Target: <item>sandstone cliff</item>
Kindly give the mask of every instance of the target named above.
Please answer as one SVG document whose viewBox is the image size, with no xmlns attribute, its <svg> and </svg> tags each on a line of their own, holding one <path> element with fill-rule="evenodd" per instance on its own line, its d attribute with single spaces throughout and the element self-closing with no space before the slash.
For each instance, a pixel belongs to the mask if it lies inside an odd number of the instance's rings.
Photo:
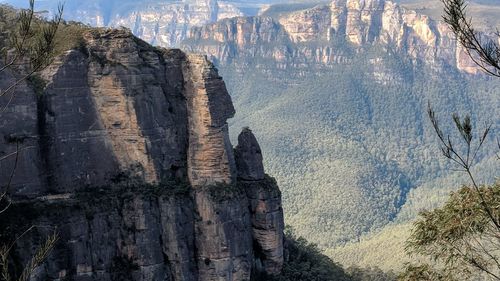
<svg viewBox="0 0 500 281">
<path fill-rule="evenodd" d="M 279 69 L 288 68 L 304 69 L 313 67 L 330 68 L 336 65 L 350 63 L 357 52 L 375 46 L 384 47 L 388 53 L 395 51 L 406 55 L 413 60 L 415 64 L 424 64 L 440 72 L 450 67 L 475 75 L 480 70 L 473 65 L 468 57 L 453 38 L 452 34 L 444 23 L 431 20 L 428 16 L 406 9 L 393 2 L 384 0 L 335 0 L 327 5 L 320 5 L 314 8 L 279 14 L 274 17 L 252 17 L 228 19 L 200 27 L 193 27 L 184 43 L 184 47 L 208 55 L 210 59 L 225 64 L 235 61 L 239 62 L 256 58 L 265 58 L 266 63 Z"/>
<path fill-rule="evenodd" d="M 250 280 L 252 272 L 278 273 L 283 265 L 283 215 L 280 192 L 274 180 L 264 175 L 260 150 L 253 134 L 245 129 L 235 153 L 229 140 L 226 120 L 234 115 L 234 108 L 223 81 L 212 64 L 203 56 L 186 54 L 179 50 L 155 49 L 125 30 L 94 30 L 85 34 L 82 46 L 61 56 L 35 80 L 44 82 L 23 84 L 19 87 L 0 124 L 1 156 L 10 155 L 19 146 L 21 151 L 17 163 L 12 157 L 2 162 L 0 182 L 6 183 L 13 167 L 17 165 L 11 188 L 13 204 L 8 213 L 0 217 L 2 228 L 0 235 L 6 242 L 31 224 L 37 227 L 21 239 L 14 248 L 13 262 L 16 266 L 27 261 L 44 236 L 55 230 L 61 237 L 49 260 L 35 272 L 34 280 Z M 0 101 L 3 109 L 11 97 L 3 97 Z M 13 75 L 2 77 L 2 84 L 9 83 Z"/>
<path fill-rule="evenodd" d="M 195 1 L 182 1 L 171 3 L 162 1 L 158 1 L 150 3 L 142 4 L 127 12 L 114 15 L 106 25 L 113 27 L 125 26 L 131 29 L 135 35 L 140 37 L 151 44 L 165 47 L 176 46 L 185 38 L 190 28 L 194 26 L 199 26 L 219 20 L 244 15 L 237 7 L 230 3 L 214 0 L 197 0 Z"/>
<path fill-rule="evenodd" d="M 147 42 L 154 45 L 165 47 L 177 46 L 186 36 L 190 28 L 194 26 L 199 26 L 219 20 L 244 15 L 238 4 L 230 1 L 209 0 L 93 0 L 66 0 L 65 4 L 64 19 L 81 22 L 96 27 L 126 27 L 132 30 L 135 35 L 140 37 Z M 37 9 L 45 10 L 50 12 L 56 10 L 58 1 L 36 1 Z M 24 6 L 27 1 L 6 0 L 5 2 L 18 6 Z"/>
</svg>

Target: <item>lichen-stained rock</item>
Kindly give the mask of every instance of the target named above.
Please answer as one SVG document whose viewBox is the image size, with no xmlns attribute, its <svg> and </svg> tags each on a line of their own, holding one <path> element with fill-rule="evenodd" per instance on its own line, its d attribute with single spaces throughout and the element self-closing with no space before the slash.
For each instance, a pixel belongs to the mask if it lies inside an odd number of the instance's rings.
<svg viewBox="0 0 500 281">
<path fill-rule="evenodd" d="M 295 42 L 306 42 L 318 38 L 318 35 L 326 35 L 331 23 L 331 13 L 329 7 L 325 6 L 319 6 L 312 9 L 300 12 L 290 14 L 288 17 L 279 19 L 280 24 L 282 24 L 289 34 L 291 39 Z"/>
<path fill-rule="evenodd" d="M 234 115 L 234 109 L 224 83 L 213 66 L 203 56 L 187 55 L 180 51 L 157 49 L 138 39 L 125 30 L 95 30 L 86 34 L 83 47 L 79 50 L 72 50 L 60 57 L 40 75 L 47 84 L 38 98 L 26 84 L 17 91 L 16 98 L 9 109 L 15 111 L 9 115 L 8 120 L 26 120 L 19 126 L 12 122 L 0 123 L 0 133 L 5 141 L 3 155 L 14 152 L 16 146 L 14 138 L 18 138 L 31 148 L 20 155 L 21 161 L 14 182 L 15 195 L 21 197 L 36 197 L 48 192 L 53 193 L 72 192 L 84 186 L 102 185 L 121 172 L 126 171 L 151 183 L 167 178 L 189 178 L 194 186 L 215 183 L 232 183 L 236 173 L 232 147 L 229 140 L 226 120 Z M 4 168 L 0 180 L 9 179 L 8 171 Z M 10 97 L 1 97 L 0 104 L 5 107 Z M 6 161 L 3 165 L 11 165 L 13 161 Z"/>
<path fill-rule="evenodd" d="M 198 274 L 196 260 L 197 260 L 195 242 L 195 218 L 194 203 L 191 197 L 176 196 L 167 198 L 159 198 L 160 222 L 162 226 L 162 236 L 163 250 L 171 267 L 171 275 L 174 277 L 173 280 L 180 280 L 193 281 L 198 280 Z"/>
<path fill-rule="evenodd" d="M 225 85 L 214 66 L 202 55 L 188 55 L 183 65 L 183 70 L 185 81 L 185 94 L 188 111 L 189 143 L 188 156 L 188 174 L 191 184 L 195 186 L 210 185 L 220 183 L 230 184 L 234 182 L 236 172 L 232 147 L 229 139 L 227 119 L 234 116 L 235 111 Z"/>
<path fill-rule="evenodd" d="M 238 137 L 238 144 L 235 149 L 235 157 L 237 169 L 237 174 L 239 179 L 244 180 L 263 180 L 265 176 L 264 172 L 263 159 L 262 152 L 257 140 L 252 132 L 249 128 L 244 128 Z"/>
<path fill-rule="evenodd" d="M 211 60 L 216 59 L 217 62 L 232 62 L 235 57 L 239 58 L 233 62 L 242 64 L 251 63 L 260 52 L 265 51 L 267 56 L 271 56 L 275 53 L 284 54 L 287 48 L 282 47 L 275 49 L 260 48 L 259 45 L 267 45 L 272 46 L 277 42 L 283 42 L 289 40 L 288 34 L 281 28 L 279 23 L 271 18 L 265 17 L 238 17 L 240 18 L 225 19 L 213 24 L 208 24 L 201 27 L 195 27 L 191 29 L 188 36 L 190 40 L 181 46 L 184 48 L 206 54 Z M 206 46 L 202 44 L 203 49 L 200 48 L 199 43 L 208 42 Z"/>
</svg>

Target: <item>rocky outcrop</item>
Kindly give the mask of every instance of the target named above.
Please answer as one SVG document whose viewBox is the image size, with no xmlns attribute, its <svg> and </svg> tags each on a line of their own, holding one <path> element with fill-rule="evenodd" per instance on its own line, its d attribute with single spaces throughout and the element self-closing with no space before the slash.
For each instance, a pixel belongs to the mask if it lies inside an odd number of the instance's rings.
<svg viewBox="0 0 500 281">
<path fill-rule="evenodd" d="M 248 128 L 244 128 L 238 137 L 238 144 L 235 150 L 235 156 L 238 174 L 238 178 L 244 180 L 263 180 L 265 176 L 264 172 L 262 152 L 260 147 L 252 131 Z"/>
<path fill-rule="evenodd" d="M 266 179 L 257 181 L 243 181 L 242 183 L 250 202 L 250 208 L 251 212 L 253 236 L 255 241 L 254 248 L 256 259 L 256 268 L 260 271 L 266 272 L 269 274 L 279 274 L 284 264 L 284 255 L 283 246 L 284 236 L 283 231 L 278 231 L 284 228 L 284 224 L 283 211 L 281 203 L 281 193 L 276 187 L 276 183 L 273 179 L 267 178 Z"/>
<path fill-rule="evenodd" d="M 274 180 L 265 175 L 264 170 L 262 152 L 255 136 L 249 128 L 244 128 L 238 137 L 238 144 L 235 149 L 235 155 L 239 181 L 246 193 L 249 200 L 254 241 L 254 250 L 257 258 L 256 263 L 256 267 L 261 271 L 273 274 L 278 274 L 282 269 L 284 260 L 283 245 L 284 238 L 282 231 L 276 231 L 284 228 L 284 223 L 283 212 L 281 202 L 281 194 Z"/>
<path fill-rule="evenodd" d="M 224 83 L 217 73 L 216 68 L 203 57 L 196 55 L 188 55 L 183 66 L 185 81 L 185 94 L 188 111 L 189 135 L 188 164 L 188 173 L 191 184 L 195 186 L 222 183 L 232 184 L 236 173 L 232 148 L 229 139 L 227 120 L 236 114 Z"/>
<path fill-rule="evenodd" d="M 198 258 L 197 263 L 199 274 L 199 280 L 250 280 L 252 268 L 254 260 L 253 243 L 253 236 L 251 220 L 251 215 L 249 211 L 249 203 L 245 193 L 239 188 L 234 186 L 230 189 L 224 186 L 212 186 L 201 191 L 196 192 L 195 196 L 195 200 L 199 217 L 196 223 L 195 234 L 196 232 L 196 246 Z"/>
<path fill-rule="evenodd" d="M 194 51 L 207 54 L 209 58 L 222 65 L 239 63 L 242 68 L 254 58 L 263 58 L 267 65 L 278 69 L 293 68 L 291 69 L 332 68 L 336 65 L 349 63 L 354 59 L 354 54 L 376 45 L 399 53 L 412 59 L 415 64 L 424 64 L 437 71 L 448 71 L 451 63 L 453 68 L 468 73 L 478 73 L 477 67 L 473 67 L 471 61 L 463 52 L 450 31 L 444 23 L 433 21 L 427 16 L 404 8 L 393 2 L 384 0 L 334 0 L 328 5 L 320 5 L 313 8 L 280 14 L 277 18 L 260 17 L 227 19 L 200 27 L 193 27 L 184 46 Z M 248 37 L 253 40 L 241 40 Z"/>
<path fill-rule="evenodd" d="M 24 264 L 48 234 L 55 229 L 59 236 L 59 242 L 47 262 L 38 268 L 32 280 L 250 280 L 252 272 L 278 273 L 282 267 L 283 219 L 279 189 L 273 180 L 260 174 L 249 183 L 236 178 L 250 171 L 263 171 L 261 159 L 246 149 L 238 157 L 240 163 L 248 163 L 242 172 L 238 170 L 229 137 L 227 121 L 235 112 L 224 83 L 214 67 L 204 56 L 187 54 L 179 50 L 157 49 L 135 37 L 129 31 L 103 29 L 86 32 L 81 48 L 67 52 L 27 84 L 21 84 L 13 98 L 5 96 L 0 99 L 1 106 L 7 108 L 0 130 L 2 166 L 0 180 L 3 186 L 8 182 L 13 167 L 17 166 L 10 190 L 13 206 L 0 219 L 0 241 L 8 241 L 30 225 L 38 226 L 17 243 L 12 256 L 14 264 Z M 0 82 L 5 85 L 13 81 L 15 74 L 7 73 Z M 259 146 L 253 137 L 249 143 L 254 148 Z M 18 148 L 20 152 L 17 160 L 13 156 Z"/>
</svg>

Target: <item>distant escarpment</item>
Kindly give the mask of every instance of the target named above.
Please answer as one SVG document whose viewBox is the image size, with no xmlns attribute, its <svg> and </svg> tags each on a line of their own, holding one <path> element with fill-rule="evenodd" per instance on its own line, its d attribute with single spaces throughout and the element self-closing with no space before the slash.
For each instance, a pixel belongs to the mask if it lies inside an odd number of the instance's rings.
<svg viewBox="0 0 500 281">
<path fill-rule="evenodd" d="M 237 128 L 248 125 L 259 134 L 261 147 L 265 153 L 265 167 L 278 179 L 283 190 L 286 221 L 300 235 L 332 253 L 334 249 L 347 243 L 355 243 L 389 225 L 411 220 L 423 209 L 432 209 L 448 198 L 449 192 L 465 182 L 444 159 L 437 156 L 438 142 L 428 118 L 429 102 L 442 120 L 444 131 L 454 132 L 447 119 L 451 112 L 470 115 L 481 124 L 485 118 L 497 127 L 499 100 L 498 81 L 481 74 L 459 46 L 446 25 L 418 12 L 406 9 L 391 1 L 377 0 L 332 0 L 325 4 L 307 8 L 302 5 L 284 5 L 271 7 L 259 16 L 227 19 L 192 29 L 183 47 L 207 55 L 223 74 L 238 113 L 228 124 Z M 489 152 L 480 155 L 482 178 L 493 181 L 497 167 L 491 164 L 495 156 Z M 361 263 L 371 255 L 352 251 L 347 254 L 330 256 L 340 262 L 356 260 Z M 401 263 L 395 251 L 383 254 L 378 251 L 370 266 L 384 264 L 384 256 Z"/>
<path fill-rule="evenodd" d="M 267 64 L 279 69 L 331 68 L 337 65 L 351 64 L 356 54 L 374 46 L 381 46 L 386 52 L 404 54 L 416 64 L 424 64 L 438 71 L 442 71 L 450 67 L 469 73 L 477 74 L 479 70 L 471 61 L 461 46 L 454 40 L 451 32 L 444 23 L 433 21 L 427 16 L 404 8 L 393 2 L 384 0 L 334 0 L 330 4 L 293 12 L 284 12 L 272 17 L 266 17 L 264 12 L 263 17 L 244 17 L 227 19 L 200 27 L 193 27 L 184 44 L 186 48 L 209 55 L 209 58 L 223 65 L 236 61 L 244 66 L 254 59 L 259 60 L 262 67 Z M 382 64 L 383 62 L 374 61 L 373 64 Z"/>
<path fill-rule="evenodd" d="M 92 30 L 84 35 L 81 46 L 58 57 L 51 66 L 27 83 L 20 85 L 9 105 L 10 95 L 1 98 L 2 108 L 7 105 L 0 128 L 1 157 L 11 155 L 19 148 L 19 157 L 8 157 L 2 164 L 0 182 L 7 183 L 13 168 L 17 165 L 10 189 L 13 205 L 0 217 L 2 242 L 16 237 L 29 226 L 36 226 L 14 245 L 12 259 L 13 266 L 25 264 L 46 235 L 54 231 L 58 233 L 59 241 L 49 259 L 36 270 L 32 280 L 250 280 L 253 273 L 278 274 L 283 266 L 283 215 L 280 192 L 274 180 L 263 173 L 261 149 L 251 131 L 246 129 L 242 132 L 238 146 L 234 150 L 229 140 L 226 120 L 236 114 L 224 83 L 212 64 L 203 56 L 187 54 L 179 50 L 154 48 L 124 30 Z M 1 78 L 2 85 L 9 85 L 16 73 Z"/>
<path fill-rule="evenodd" d="M 243 11 L 238 6 L 238 1 L 202 0 L 148 0 L 144 1 L 128 0 L 66 0 L 65 4 L 64 19 L 81 22 L 96 27 L 109 27 L 114 28 L 127 27 L 137 36 L 151 44 L 163 47 L 173 47 L 178 45 L 186 36 L 190 28 L 194 26 L 199 26 L 219 20 L 243 15 Z M 58 1 L 38 1 L 36 5 L 38 9 L 51 12 L 57 9 Z M 16 0 L 7 0 L 2 2 L 23 6 L 28 2 Z"/>
</svg>

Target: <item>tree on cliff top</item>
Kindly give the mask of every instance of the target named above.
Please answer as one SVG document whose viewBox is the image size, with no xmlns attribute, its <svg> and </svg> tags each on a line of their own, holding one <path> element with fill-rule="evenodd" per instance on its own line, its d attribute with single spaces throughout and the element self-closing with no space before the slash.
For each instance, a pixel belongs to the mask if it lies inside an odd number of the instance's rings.
<svg viewBox="0 0 500 281">
<path fill-rule="evenodd" d="M 16 16 L 12 17 L 12 10 L 6 7 L 0 9 L 2 43 L 7 42 L 2 48 L 4 62 L 0 69 L 0 75 L 4 75 L 9 71 L 16 73 L 12 82 L 8 85 L 0 89 L 0 98 L 5 100 L 0 108 L 0 117 L 4 114 L 16 95 L 16 87 L 50 64 L 54 56 L 55 39 L 58 28 L 62 20 L 63 8 L 62 4 L 53 20 L 47 21 L 37 18 L 34 8 L 34 0 L 30 0 L 28 9 L 20 11 Z M 50 235 L 34 254 L 21 271 L 19 275 L 14 278 L 11 274 L 9 259 L 10 253 L 16 242 L 32 230 L 33 225 L 11 242 L 0 241 L 0 280 L 5 281 L 17 280 L 22 281 L 29 280 L 35 269 L 46 259 L 57 240 L 57 234 Z M 19 156 L 23 149 L 17 141 L 17 150 L 0 158 L 0 163 L 10 158 L 15 158 L 8 181 L 0 184 L 0 215 L 6 211 L 10 206 L 9 190 L 17 167 Z M 15 71 L 19 63 L 23 64 L 26 60 L 30 61 L 27 70 Z"/>
</svg>

